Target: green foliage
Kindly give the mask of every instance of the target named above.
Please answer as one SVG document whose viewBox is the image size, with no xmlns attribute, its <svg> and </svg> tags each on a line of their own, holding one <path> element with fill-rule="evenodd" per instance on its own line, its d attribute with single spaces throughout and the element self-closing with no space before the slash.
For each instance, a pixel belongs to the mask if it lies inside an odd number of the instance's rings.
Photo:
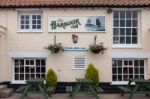
<svg viewBox="0 0 150 99">
<path fill-rule="evenodd" d="M 53 87 L 57 85 L 57 76 L 55 72 L 54 73 L 53 69 L 49 69 L 46 75 L 46 79 L 45 77 L 46 81 L 46 85 L 48 86 L 52 86 Z"/>
<path fill-rule="evenodd" d="M 97 40 L 97 36 L 94 36 L 94 43 L 89 45 L 89 49 L 92 53 L 96 54 L 101 52 L 102 54 L 104 51 L 104 50 L 108 49 L 104 47 L 102 42 L 97 44 L 96 42 Z"/>
<path fill-rule="evenodd" d="M 47 47 L 45 48 L 51 51 L 53 53 L 57 53 L 61 51 L 64 51 L 64 49 L 62 45 L 61 44 L 61 43 L 56 44 L 55 42 L 55 44 L 51 44 Z"/>
<path fill-rule="evenodd" d="M 105 47 L 104 49 L 103 43 L 98 44 L 94 43 L 95 44 L 92 44 L 88 47 L 90 47 L 90 51 L 94 53 L 94 54 L 99 53 L 107 49 Z"/>
<path fill-rule="evenodd" d="M 98 69 L 95 68 L 93 64 L 89 64 L 87 70 L 86 68 L 85 79 L 89 79 L 93 81 L 93 85 L 96 86 L 100 85 L 99 84 L 99 73 Z"/>
</svg>

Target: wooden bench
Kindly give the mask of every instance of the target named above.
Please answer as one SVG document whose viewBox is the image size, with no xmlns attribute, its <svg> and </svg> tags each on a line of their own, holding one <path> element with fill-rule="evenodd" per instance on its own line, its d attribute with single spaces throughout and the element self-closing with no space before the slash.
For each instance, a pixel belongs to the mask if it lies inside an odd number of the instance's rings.
<svg viewBox="0 0 150 99">
<path fill-rule="evenodd" d="M 66 92 L 71 92 L 72 90 L 72 86 L 66 86 Z"/>
<path fill-rule="evenodd" d="M 26 87 L 27 86 L 21 86 L 15 91 L 18 93 L 22 93 L 23 91 Z"/>
<path fill-rule="evenodd" d="M 99 93 L 104 92 L 104 90 L 102 88 L 98 87 L 94 87 L 95 90 Z"/>
<path fill-rule="evenodd" d="M 149 85 L 147 87 L 150 91 L 150 85 Z"/>
<path fill-rule="evenodd" d="M 39 92 L 43 95 L 43 99 L 48 99 L 48 96 L 52 94 L 47 92 L 52 90 L 50 89 L 52 88 L 46 88 L 44 83 L 44 79 L 42 78 L 32 78 L 26 81 L 27 85 L 24 87 L 26 88 L 22 87 L 18 88 L 18 91 L 21 91 L 21 95 L 20 95 L 19 99 L 23 99 L 26 95 L 27 97 L 27 95 L 29 91 L 31 92 L 38 93 L 36 92 L 40 93 Z"/>
<path fill-rule="evenodd" d="M 98 92 L 103 92 L 103 90 L 99 87 L 93 86 L 93 82 L 90 80 L 89 80 L 82 78 L 78 78 L 77 80 L 76 78 L 76 83 L 74 87 L 73 86 L 72 90 L 69 95 L 71 98 L 72 99 L 73 99 L 73 98 L 76 94 L 81 93 L 93 95 L 97 98 L 95 99 L 99 99 Z"/>
<path fill-rule="evenodd" d="M 47 86 L 46 91 L 49 96 L 51 96 L 52 92 L 54 88 L 55 87 L 48 87 Z"/>
<path fill-rule="evenodd" d="M 131 89 L 127 88 L 129 87 L 122 86 L 118 86 L 118 88 L 125 92 L 131 92 Z"/>
<path fill-rule="evenodd" d="M 18 93 L 22 93 L 26 87 L 27 86 L 21 86 L 15 91 Z M 50 97 L 52 92 L 54 88 L 54 87 L 48 87 L 46 88 L 46 92 L 47 92 Z"/>
<path fill-rule="evenodd" d="M 118 86 L 118 88 L 122 91 L 121 95 L 123 96 L 125 93 L 129 93 L 130 95 L 128 99 L 132 99 L 134 94 L 146 94 L 144 95 L 149 96 L 150 90 L 150 81 L 148 80 L 143 79 L 139 78 L 129 78 L 128 81 L 129 81 L 127 85 L 125 86 Z M 132 86 L 131 82 L 134 82 L 135 84 L 135 86 Z"/>
<path fill-rule="evenodd" d="M 131 91 L 131 89 L 126 86 L 117 86 L 122 92 L 121 96 L 124 96 L 124 93 L 130 93 Z"/>
</svg>

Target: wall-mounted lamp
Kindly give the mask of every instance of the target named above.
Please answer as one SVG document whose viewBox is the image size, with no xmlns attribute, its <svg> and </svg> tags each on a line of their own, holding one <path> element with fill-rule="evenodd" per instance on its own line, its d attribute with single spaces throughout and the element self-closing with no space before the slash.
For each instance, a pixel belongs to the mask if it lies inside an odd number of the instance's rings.
<svg viewBox="0 0 150 99">
<path fill-rule="evenodd" d="M 112 13 L 113 10 L 110 8 L 108 8 L 107 11 L 107 13 Z"/>
</svg>

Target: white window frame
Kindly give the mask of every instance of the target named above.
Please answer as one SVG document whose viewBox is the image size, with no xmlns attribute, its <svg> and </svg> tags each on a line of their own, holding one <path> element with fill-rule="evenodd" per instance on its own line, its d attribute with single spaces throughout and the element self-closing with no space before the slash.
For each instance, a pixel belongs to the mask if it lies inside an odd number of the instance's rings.
<svg viewBox="0 0 150 99">
<path fill-rule="evenodd" d="M 73 58 L 73 68 L 71 69 L 86 69 L 87 67 L 87 60 L 85 56 L 75 56 Z M 84 66 L 85 64 L 84 68 L 76 68 L 75 65 L 75 59 L 76 57 L 79 58 L 84 58 L 85 59 L 85 63 Z"/>
<path fill-rule="evenodd" d="M 119 13 L 120 11 L 131 11 L 132 12 L 132 11 L 137 11 L 138 14 L 138 19 L 137 19 L 138 20 L 138 26 L 137 29 L 139 30 L 137 31 L 137 44 L 120 44 L 120 43 L 116 44 L 113 43 L 113 37 L 115 36 L 112 34 L 112 48 L 141 48 L 141 11 L 140 10 L 132 10 L 132 9 L 131 10 L 125 9 L 125 10 L 119 10 L 119 9 L 117 9 L 113 11 L 118 11 Z M 115 27 L 114 27 L 114 12 L 112 16 L 112 19 L 113 19 L 113 27 L 112 30 L 114 29 Z M 128 28 L 128 27 L 122 27 L 122 28 Z M 116 27 L 120 29 L 120 26 L 118 27 Z M 134 27 L 131 27 L 131 28 L 134 28 Z M 120 18 L 119 19 L 120 20 Z M 126 19 L 126 18 L 125 18 Z M 130 27 L 129 28 L 130 28 Z"/>
<path fill-rule="evenodd" d="M 112 60 L 116 60 L 114 59 L 119 60 L 124 60 L 122 61 L 127 60 L 132 60 L 130 61 L 139 60 L 144 60 L 144 79 L 147 79 L 147 75 L 146 77 L 147 71 L 146 72 L 147 66 L 147 59 L 145 58 L 112 58 Z M 110 84 L 115 85 L 124 85 L 128 84 L 128 81 L 113 81 L 113 76 L 112 79 L 112 83 Z M 121 73 L 122 77 L 124 75 L 123 72 L 123 67 L 122 70 L 122 75 Z M 133 82 L 132 84 L 134 85 L 136 83 Z M 133 69 L 133 74 L 134 72 L 133 76 L 135 74 Z M 112 72 L 112 77 L 113 75 L 113 71 Z M 113 69 L 113 65 L 112 68 Z M 133 65 L 133 64 L 132 63 L 132 65 Z M 122 67 L 122 66 L 121 65 L 121 67 Z M 133 66 L 133 68 L 134 68 L 134 67 Z M 118 74 L 117 73 L 117 75 L 118 75 Z"/>
<path fill-rule="evenodd" d="M 14 60 L 12 61 L 13 67 L 12 70 L 14 71 L 12 73 L 14 74 L 12 75 L 12 80 L 11 83 L 15 83 L 15 84 L 21 84 L 21 83 L 24 84 L 26 80 L 25 80 L 25 76 L 26 74 L 29 74 L 25 72 L 25 67 L 27 67 L 28 65 L 27 66 L 25 62 L 26 62 L 26 60 L 34 60 L 34 62 L 35 64 L 33 65 L 32 66 L 36 66 L 36 60 L 40 59 L 40 60 L 45 60 L 45 75 L 46 75 L 46 66 L 48 65 L 46 64 L 46 58 L 13 58 L 12 60 Z M 15 80 L 15 63 L 14 62 L 15 62 L 15 60 L 19 59 L 18 60 L 24 60 L 24 73 L 23 74 L 24 74 L 24 80 L 20 80 L 20 79 L 19 80 Z M 36 72 L 36 67 L 35 67 L 35 72 L 34 73 L 36 75 L 36 74 L 40 74 L 41 75 L 43 74 L 42 72 L 38 73 Z M 40 67 L 43 67 L 40 63 Z M 16 74 L 20 74 L 20 72 Z M 20 65 L 19 66 L 20 66 Z M 31 66 L 31 65 L 30 65 Z"/>
<path fill-rule="evenodd" d="M 18 32 L 43 32 L 43 13 L 40 11 L 26 11 L 28 12 L 23 11 L 19 11 L 18 14 Z M 40 15 L 41 17 L 41 29 L 32 29 L 32 15 Z M 21 20 L 20 22 L 21 18 L 21 15 L 29 15 L 29 29 L 21 29 Z M 36 23 L 36 25 L 37 25 L 37 24 Z"/>
</svg>

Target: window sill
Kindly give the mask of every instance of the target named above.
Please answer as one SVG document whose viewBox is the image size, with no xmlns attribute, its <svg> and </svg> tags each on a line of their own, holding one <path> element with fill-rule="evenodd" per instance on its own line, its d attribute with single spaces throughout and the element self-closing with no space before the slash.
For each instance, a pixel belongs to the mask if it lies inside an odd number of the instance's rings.
<svg viewBox="0 0 150 99">
<path fill-rule="evenodd" d="M 26 84 L 26 81 L 11 81 L 11 84 Z"/>
<path fill-rule="evenodd" d="M 111 85 L 127 85 L 128 83 L 128 81 L 114 81 L 116 82 L 112 82 Z M 131 85 L 135 85 L 134 81 L 133 83 L 132 81 Z"/>
<path fill-rule="evenodd" d="M 43 31 L 16 31 L 19 33 L 43 33 Z"/>
<path fill-rule="evenodd" d="M 130 49 L 134 48 L 132 49 L 137 48 L 138 49 L 143 47 L 140 45 L 114 45 L 111 47 L 115 49 L 124 48 L 128 48 L 126 49 L 130 48 L 128 49 L 132 48 Z"/>
<path fill-rule="evenodd" d="M 72 68 L 72 70 L 85 70 L 87 68 Z"/>
</svg>

